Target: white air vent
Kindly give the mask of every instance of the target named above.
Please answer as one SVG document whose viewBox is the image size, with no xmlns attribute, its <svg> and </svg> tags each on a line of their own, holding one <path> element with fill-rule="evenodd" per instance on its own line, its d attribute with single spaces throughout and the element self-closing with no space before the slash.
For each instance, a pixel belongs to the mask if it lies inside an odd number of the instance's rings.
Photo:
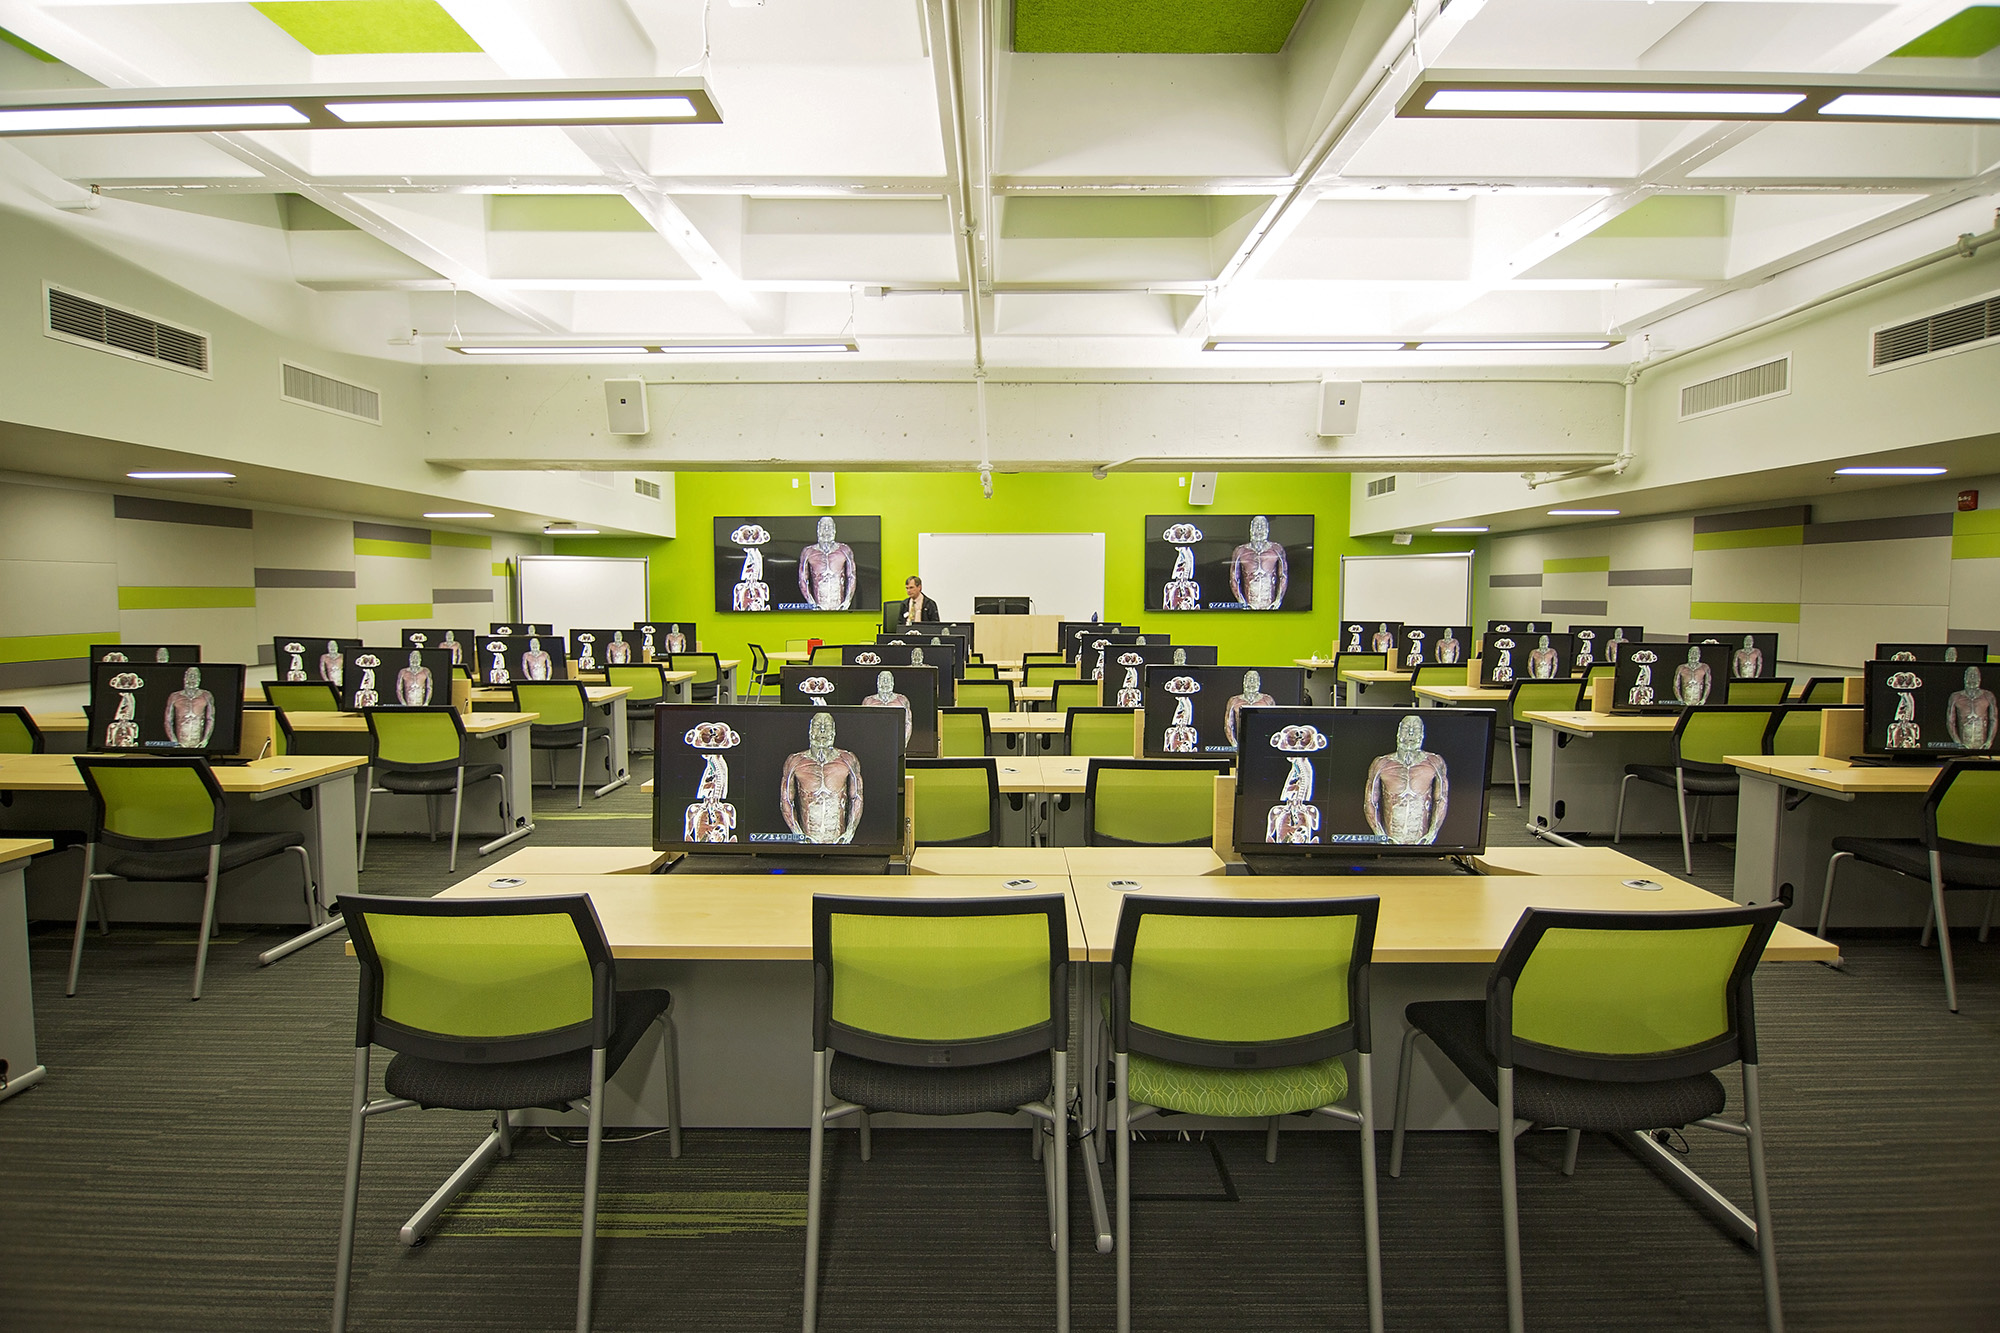
<svg viewBox="0 0 2000 1333">
<path fill-rule="evenodd" d="M 1911 320 L 1871 329 L 1871 373 L 2000 342 L 2000 293 Z"/>
<path fill-rule="evenodd" d="M 379 392 L 346 382 L 292 363 L 281 362 L 281 395 L 286 401 L 373 424 L 381 424 L 381 405 Z"/>
<path fill-rule="evenodd" d="M 1396 475 L 1392 474 L 1367 482 L 1366 487 L 1366 498 L 1373 498 L 1394 492 L 1396 488 Z"/>
<path fill-rule="evenodd" d="M 210 338 L 205 334 L 173 326 L 136 312 L 118 308 L 88 296 L 45 284 L 46 335 L 55 339 L 210 378 Z"/>
<path fill-rule="evenodd" d="M 639 478 L 635 478 L 633 483 L 635 492 L 650 499 L 657 500 L 661 498 L 662 490 L 659 484 Z"/>
<path fill-rule="evenodd" d="M 1679 420 L 1683 421 L 1790 394 L 1790 359 L 1788 355 L 1776 359 L 1683 387 L 1680 396 Z"/>
</svg>

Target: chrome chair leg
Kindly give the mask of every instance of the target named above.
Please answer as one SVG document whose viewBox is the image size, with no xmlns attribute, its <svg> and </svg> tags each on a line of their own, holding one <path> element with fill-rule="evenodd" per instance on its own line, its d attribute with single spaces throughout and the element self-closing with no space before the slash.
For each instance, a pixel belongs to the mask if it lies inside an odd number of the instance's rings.
<svg viewBox="0 0 2000 1333">
<path fill-rule="evenodd" d="M 88 921 L 94 878 L 94 863 L 96 847 L 94 843 L 87 843 L 85 849 L 86 853 L 82 877 L 75 934 L 73 939 L 66 995 L 74 996 L 78 984 L 84 935 Z"/>
<path fill-rule="evenodd" d="M 815 1051 L 813 1059 L 813 1092 L 809 1107 L 809 1166 L 803 1306 L 803 1333 L 814 1333 L 816 1322 L 821 1231 L 827 1052 Z"/>
<path fill-rule="evenodd" d="M 1622 843 L 1622 824 L 1630 782 L 1634 780 L 1636 775 L 1626 774 L 1622 778 L 1619 790 L 1619 798 L 1614 823 L 1614 844 Z"/>
<path fill-rule="evenodd" d="M 191 999 L 197 1001 L 201 998 L 211 931 L 215 923 L 215 906 L 219 881 L 219 866 L 221 846 L 217 843 L 211 846 L 195 973 Z"/>
<path fill-rule="evenodd" d="M 1766 1301 L 1769 1333 L 1784 1333 L 1784 1327 L 1762 1139 L 1760 1090 L 1757 1064 L 1746 1062 L 1743 1067 L 1743 1086 L 1754 1217 L 1757 1231 L 1757 1249 Z"/>
<path fill-rule="evenodd" d="M 576 1327 L 577 1333 L 589 1333 L 591 1324 L 598 1196 L 604 1116 L 603 1106 L 606 1075 L 606 1050 L 595 1047 L 592 1051 L 592 1073 L 581 1236 L 581 1248 Z"/>
<path fill-rule="evenodd" d="M 1940 853 L 1933 848 L 1929 854 L 1932 907 L 1936 922 L 1938 943 L 1943 968 L 1948 1008 L 1953 1013 L 1958 1012 L 1955 982 L 1955 972 L 1949 932 L 1949 924 L 1945 906 L 1941 859 Z"/>
<path fill-rule="evenodd" d="M 1525 1333 L 1524 1306 L 1520 1246 L 1514 1123 L 1513 1068 L 1501 1065 L 1498 1069 L 1498 1140 L 1502 1194 L 1503 1248 L 1505 1257 L 1509 1324 L 1510 1333 Z"/>
<path fill-rule="evenodd" d="M 349 1152 L 344 1187 L 340 1235 L 337 1250 L 336 1281 L 331 1327 L 333 1333 L 345 1332 L 357 1213 L 359 1179 L 365 1132 L 367 1091 L 369 1076 L 370 1047 L 358 1046 L 355 1051 L 355 1068 L 351 1107 Z"/>
<path fill-rule="evenodd" d="M 1684 853 L 1684 870 L 1691 877 L 1692 873 L 1690 831 L 1684 777 L 1684 771 L 1676 766 L 1676 788 L 1681 839 Z"/>
<path fill-rule="evenodd" d="M 1406 1129 L 1411 1075 L 1415 1044 L 1421 1033 L 1419 1029 L 1410 1026 L 1405 1032 L 1402 1043 L 1398 1077 L 1398 1087 L 1392 1134 L 1390 1173 L 1392 1178 L 1400 1178 Z"/>
<path fill-rule="evenodd" d="M 1853 853 L 1843 852 L 1836 852 L 1829 859 L 1823 887 L 1822 899 L 1816 933 L 1821 938 L 1825 937 L 1833 887 L 1837 870 L 1842 860 L 1852 858 Z"/>
</svg>

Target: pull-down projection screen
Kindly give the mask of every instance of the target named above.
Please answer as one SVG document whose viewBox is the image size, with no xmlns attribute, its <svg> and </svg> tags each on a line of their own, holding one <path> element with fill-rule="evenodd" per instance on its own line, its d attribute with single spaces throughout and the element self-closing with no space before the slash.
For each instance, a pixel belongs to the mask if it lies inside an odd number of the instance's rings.
<svg viewBox="0 0 2000 1333">
<path fill-rule="evenodd" d="M 1410 624 L 1470 625 L 1473 558 L 1471 551 L 1425 555 L 1342 556 L 1341 565 L 1340 619 L 1401 621 Z"/>
<path fill-rule="evenodd" d="M 645 558 L 537 555 L 516 557 L 516 618 L 521 621 L 553 624 L 560 633 L 572 627 L 615 627 L 648 621 L 649 561 Z"/>
</svg>

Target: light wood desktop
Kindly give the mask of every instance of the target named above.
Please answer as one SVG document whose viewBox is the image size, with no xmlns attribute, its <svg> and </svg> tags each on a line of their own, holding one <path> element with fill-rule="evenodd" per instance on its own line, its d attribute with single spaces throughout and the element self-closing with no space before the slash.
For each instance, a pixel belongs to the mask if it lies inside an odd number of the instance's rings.
<svg viewBox="0 0 2000 1333">
<path fill-rule="evenodd" d="M 1070 877 L 1077 874 L 1133 877 L 1141 875 L 1207 876 L 1223 874 L 1223 861 L 1206 847 L 934 847 L 918 849 L 911 861 L 912 875 L 991 874 Z"/>
<path fill-rule="evenodd" d="M 1420 699 L 1428 699 L 1438 703 L 1456 706 L 1505 706 L 1511 698 L 1511 691 L 1501 687 L 1485 687 L 1474 685 L 1424 685 L 1413 687 L 1413 694 Z"/>
<path fill-rule="evenodd" d="M 0 1101 L 26 1090 L 47 1076 L 37 1052 L 27 927 L 25 871 L 31 858 L 53 850 L 53 842 L 39 838 L 0 838 L 0 1060 L 7 1068 L 7 1081 L 0 1085 Z"/>
<path fill-rule="evenodd" d="M 1561 710 L 1557 711 L 1536 711 L 1522 714 L 1527 722 L 1544 724 L 1571 735 L 1589 737 L 1601 734 L 1671 734 L 1678 720 L 1678 713 L 1656 714 L 1621 714 L 1590 711 Z"/>
<path fill-rule="evenodd" d="M 1610 847 L 1566 847 L 1545 844 L 1535 846 L 1493 848 L 1470 858 L 1474 866 L 1484 873 L 1494 875 L 1613 875 L 1622 878 L 1673 879 L 1651 865 Z"/>
<path fill-rule="evenodd" d="M 989 728 L 994 733 L 1024 734 L 1033 733 L 1060 733 L 1064 731 L 1066 722 L 1065 714 L 1016 711 L 994 711 L 989 713 Z"/>
<path fill-rule="evenodd" d="M 592 705 L 601 705 L 616 699 L 623 699 L 631 694 L 631 686 L 585 685 L 586 697 Z M 510 687 L 476 687 L 472 693 L 474 705 L 511 704 L 515 697 Z M 561 684 L 567 682 L 550 682 L 524 681 L 520 684 Z"/>
<path fill-rule="evenodd" d="M 648 874 L 670 859 L 671 854 L 655 851 L 649 847 L 627 846 L 567 846 L 524 847 L 483 867 L 480 874 L 484 878 L 541 874 L 595 875 Z"/>
</svg>

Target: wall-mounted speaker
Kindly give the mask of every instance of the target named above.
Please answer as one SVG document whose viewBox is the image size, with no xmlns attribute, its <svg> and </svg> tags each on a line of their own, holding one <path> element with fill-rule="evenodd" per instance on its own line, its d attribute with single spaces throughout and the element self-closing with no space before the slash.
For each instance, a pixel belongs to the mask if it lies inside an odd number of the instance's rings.
<svg viewBox="0 0 2000 1333">
<path fill-rule="evenodd" d="M 608 379 L 604 381 L 609 433 L 616 435 L 643 435 L 649 432 L 648 409 L 644 381 L 639 379 Z"/>
<path fill-rule="evenodd" d="M 835 505 L 835 474 L 831 472 L 811 472 L 809 475 L 811 504 L 820 507 L 831 507 Z"/>
<path fill-rule="evenodd" d="M 1188 501 L 1190 505 L 1205 506 L 1214 503 L 1217 476 L 1216 472 L 1196 472 L 1191 474 Z"/>
<path fill-rule="evenodd" d="M 1362 386 L 1362 382 L 1322 381 L 1319 404 L 1317 434 L 1321 436 L 1345 436 L 1357 433 Z"/>
</svg>

